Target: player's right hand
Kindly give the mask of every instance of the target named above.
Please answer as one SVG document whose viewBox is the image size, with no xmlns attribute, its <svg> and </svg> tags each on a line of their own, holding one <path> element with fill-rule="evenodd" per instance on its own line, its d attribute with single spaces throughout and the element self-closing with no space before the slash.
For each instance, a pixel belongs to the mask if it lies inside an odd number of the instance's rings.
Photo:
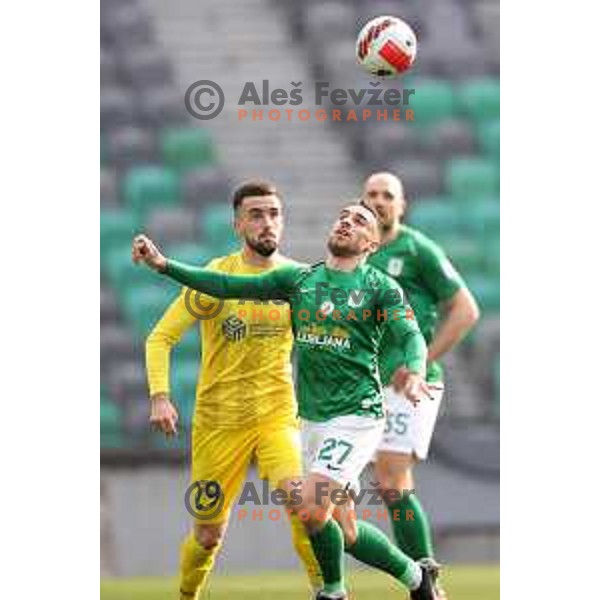
<svg viewBox="0 0 600 600">
<path fill-rule="evenodd" d="M 149 420 L 152 428 L 156 431 L 160 431 L 169 436 L 177 434 L 178 413 L 175 407 L 166 394 L 162 393 L 151 396 L 151 414 Z"/>
<path fill-rule="evenodd" d="M 163 271 L 166 269 L 167 259 L 159 250 L 156 244 L 149 238 L 146 235 L 140 234 L 134 237 L 132 245 L 132 259 L 135 264 L 142 262 L 151 268 L 157 271 Z"/>
</svg>

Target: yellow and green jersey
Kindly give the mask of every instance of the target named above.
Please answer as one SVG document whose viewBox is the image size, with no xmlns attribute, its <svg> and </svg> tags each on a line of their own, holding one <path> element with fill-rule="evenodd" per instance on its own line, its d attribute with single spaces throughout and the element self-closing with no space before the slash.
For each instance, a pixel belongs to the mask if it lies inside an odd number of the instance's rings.
<svg viewBox="0 0 600 600">
<path fill-rule="evenodd" d="M 384 245 L 370 257 L 368 262 L 390 276 L 402 287 L 415 313 L 419 327 L 428 345 L 433 338 L 439 317 L 439 304 L 452 297 L 465 283 L 441 248 L 425 235 L 405 225 L 401 225 L 399 234 L 395 239 Z M 382 351 L 380 355 L 380 367 L 382 380 L 387 386 L 395 369 L 404 363 L 403 350 L 386 335 L 382 343 Z M 427 377 L 428 382 L 440 381 L 443 377 L 443 369 L 437 361 L 428 364 Z"/>
<path fill-rule="evenodd" d="M 196 421 L 220 428 L 241 428 L 280 422 L 294 422 L 297 411 L 294 395 L 290 355 L 293 343 L 289 306 L 266 301 L 259 304 L 248 302 L 242 305 L 236 300 L 219 301 L 198 294 L 194 291 L 184 288 L 156 326 L 146 342 L 147 370 L 150 393 L 169 392 L 169 352 L 187 329 L 199 323 L 202 347 L 202 359 L 196 396 Z M 254 266 L 245 262 L 240 252 L 215 259 L 206 266 L 209 271 L 251 275 L 265 272 L 264 268 Z M 281 257 L 277 266 L 292 263 L 289 259 Z"/>
<path fill-rule="evenodd" d="M 297 395 L 300 416 L 311 421 L 325 421 L 338 416 L 353 414 L 383 417 L 381 381 L 379 376 L 378 357 L 382 337 L 386 331 L 398 346 L 402 347 L 405 361 L 412 370 L 425 373 L 426 345 L 410 309 L 404 302 L 402 291 L 394 280 L 370 265 L 361 265 L 351 272 L 334 270 L 321 263 L 308 267 L 288 265 L 260 275 L 232 275 L 190 266 L 169 260 L 165 274 L 185 285 L 217 298 L 249 298 L 289 302 L 298 360 Z M 238 302 L 238 310 L 248 305 Z M 257 353 L 256 360 L 263 362 Z"/>
</svg>

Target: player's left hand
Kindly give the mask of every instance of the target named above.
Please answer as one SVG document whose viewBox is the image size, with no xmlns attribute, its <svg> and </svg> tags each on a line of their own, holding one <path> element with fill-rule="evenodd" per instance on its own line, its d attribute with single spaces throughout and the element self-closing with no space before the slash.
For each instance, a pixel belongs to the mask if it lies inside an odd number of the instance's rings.
<svg viewBox="0 0 600 600">
<path fill-rule="evenodd" d="M 393 380 L 393 384 L 395 391 L 402 392 L 407 399 L 415 406 L 424 398 L 433 399 L 428 385 L 423 376 L 418 373 L 411 372 L 405 367 L 401 367 L 394 373 Z"/>
<path fill-rule="evenodd" d="M 407 367 L 401 365 L 394 373 L 392 379 L 392 385 L 395 391 L 399 393 L 403 390 L 406 384 L 407 379 L 410 374 L 410 372 Z"/>
</svg>

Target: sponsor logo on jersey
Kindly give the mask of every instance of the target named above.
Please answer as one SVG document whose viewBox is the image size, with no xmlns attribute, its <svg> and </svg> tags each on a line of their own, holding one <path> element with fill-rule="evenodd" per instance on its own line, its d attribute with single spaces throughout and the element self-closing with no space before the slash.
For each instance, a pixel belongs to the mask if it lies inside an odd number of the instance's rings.
<svg viewBox="0 0 600 600">
<path fill-rule="evenodd" d="M 287 333 L 289 328 L 287 326 L 264 324 L 251 324 L 249 327 L 249 336 L 272 337 L 284 335 Z"/>
<path fill-rule="evenodd" d="M 222 332 L 225 338 L 230 341 L 240 341 L 247 333 L 247 326 L 242 320 L 235 316 L 231 316 L 223 321 L 222 328 Z"/>
<path fill-rule="evenodd" d="M 345 350 L 351 350 L 351 345 L 350 340 L 345 331 L 343 335 L 335 335 L 340 332 L 333 331 L 330 333 L 318 333 L 308 330 L 300 330 L 296 337 L 297 342 L 308 344 L 312 346 L 319 346 Z"/>
</svg>

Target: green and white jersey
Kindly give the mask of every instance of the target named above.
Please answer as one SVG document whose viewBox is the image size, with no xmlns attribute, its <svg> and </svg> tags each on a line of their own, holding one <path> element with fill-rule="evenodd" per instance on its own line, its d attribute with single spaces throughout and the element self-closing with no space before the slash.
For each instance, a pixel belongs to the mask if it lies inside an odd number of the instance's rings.
<svg viewBox="0 0 600 600">
<path fill-rule="evenodd" d="M 413 314 L 404 300 L 402 290 L 396 282 L 378 269 L 364 263 L 351 272 L 330 269 L 322 263 L 309 267 L 292 264 L 258 275 L 234 275 L 211 271 L 169 261 L 166 274 L 182 284 L 217 298 L 242 298 L 287 301 L 291 308 L 298 363 L 297 396 L 300 417 L 310 421 L 325 421 L 343 415 L 366 415 L 378 418 L 383 416 L 382 393 L 378 362 L 381 341 L 384 335 L 403 351 L 404 359 L 414 371 L 425 372 L 426 345 Z"/>
<path fill-rule="evenodd" d="M 439 304 L 453 296 L 465 283 L 440 246 L 423 234 L 405 225 L 401 225 L 400 233 L 395 239 L 384 245 L 375 253 L 369 257 L 369 263 L 386 273 L 398 283 L 407 295 L 407 299 L 414 310 L 420 329 L 427 343 L 431 342 L 436 329 L 439 317 Z M 398 347 L 386 334 L 382 343 L 382 350 L 379 361 L 382 381 L 387 386 L 394 371 L 405 362 L 402 348 Z M 429 382 L 442 381 L 444 371 L 438 362 L 433 362 L 428 365 L 427 378 Z"/>
</svg>

